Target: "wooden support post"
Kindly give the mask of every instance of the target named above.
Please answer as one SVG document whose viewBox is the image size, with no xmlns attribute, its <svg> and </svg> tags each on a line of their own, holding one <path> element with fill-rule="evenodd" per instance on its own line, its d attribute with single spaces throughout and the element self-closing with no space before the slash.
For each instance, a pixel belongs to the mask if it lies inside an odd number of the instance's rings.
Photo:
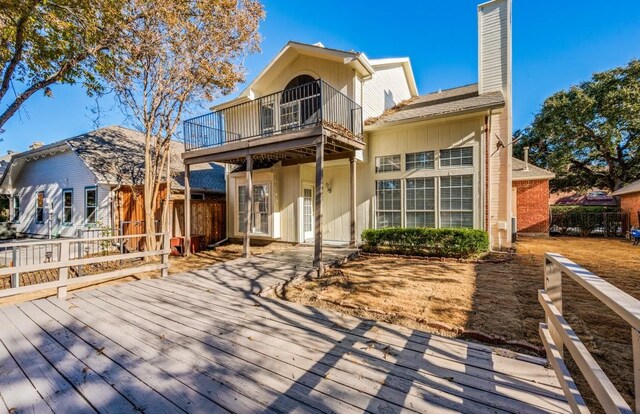
<svg viewBox="0 0 640 414">
<path fill-rule="evenodd" d="M 163 251 L 162 256 L 161 262 L 163 266 L 161 270 L 161 277 L 163 278 L 168 276 L 170 246 L 171 232 L 166 232 L 161 236 L 163 237 L 162 250 Z"/>
<path fill-rule="evenodd" d="M 357 243 L 356 228 L 356 211 L 357 207 L 356 194 L 356 158 L 351 156 L 350 161 L 350 247 L 355 248 Z"/>
<path fill-rule="evenodd" d="M 252 155 L 246 155 L 246 175 L 245 198 L 245 221 L 244 219 L 245 228 L 243 244 L 243 252 L 242 257 L 246 258 L 250 257 L 250 235 L 252 223 L 252 205 L 253 185 L 252 181 L 253 161 Z"/>
<path fill-rule="evenodd" d="M 313 266 L 318 269 L 318 277 L 322 276 L 324 271 L 322 263 L 322 206 L 323 184 L 324 142 L 324 134 L 316 145 L 316 167 L 315 186 L 316 190 L 315 199 L 315 216 L 314 255 Z"/>
<path fill-rule="evenodd" d="M 185 174 L 184 185 L 185 189 L 184 210 L 184 235 L 183 256 L 189 257 L 191 250 L 191 200 L 190 177 L 190 165 L 185 163 Z"/>
<path fill-rule="evenodd" d="M 12 264 L 14 267 L 18 267 L 20 263 L 19 264 L 20 260 L 19 247 L 14 246 L 12 249 Z M 20 287 L 20 273 L 14 273 L 11 275 L 10 282 L 10 286 L 11 288 L 15 288 Z"/>
<path fill-rule="evenodd" d="M 60 248 L 59 255 L 59 261 L 64 262 L 69 260 L 70 252 L 70 241 L 62 240 L 58 247 Z M 68 279 L 69 267 L 60 267 L 59 270 L 59 280 L 66 283 Z M 67 295 L 67 286 L 66 284 L 57 288 L 57 297 L 60 299 L 66 299 Z M 52 249 L 52 254 L 54 253 Z"/>
<path fill-rule="evenodd" d="M 549 259 L 545 258 L 544 275 L 545 273 L 544 284 L 544 289 L 556 308 L 557 308 L 561 315 L 563 314 L 562 303 L 562 271 L 552 262 Z M 549 331 L 562 359 L 564 350 L 562 338 L 559 332 L 555 328 L 549 317 L 547 317 L 546 322 L 549 328 Z"/>
<path fill-rule="evenodd" d="M 631 330 L 632 337 L 633 359 L 634 384 L 635 396 L 635 413 L 640 414 L 640 332 L 633 327 Z"/>
</svg>

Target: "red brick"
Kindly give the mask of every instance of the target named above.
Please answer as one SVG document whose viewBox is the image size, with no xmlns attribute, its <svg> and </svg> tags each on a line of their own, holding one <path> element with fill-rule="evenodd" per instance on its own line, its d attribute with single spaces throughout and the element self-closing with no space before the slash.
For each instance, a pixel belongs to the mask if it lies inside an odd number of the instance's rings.
<svg viewBox="0 0 640 414">
<path fill-rule="evenodd" d="M 528 180 L 526 181 L 513 181 L 512 186 L 517 189 L 517 231 L 521 233 L 548 233 L 549 229 L 549 180 Z"/>
<path fill-rule="evenodd" d="M 632 226 L 639 229 L 640 224 L 638 215 L 640 211 L 640 191 L 635 193 L 625 194 L 620 197 L 620 206 L 623 212 L 630 213 L 631 225 Z"/>
</svg>

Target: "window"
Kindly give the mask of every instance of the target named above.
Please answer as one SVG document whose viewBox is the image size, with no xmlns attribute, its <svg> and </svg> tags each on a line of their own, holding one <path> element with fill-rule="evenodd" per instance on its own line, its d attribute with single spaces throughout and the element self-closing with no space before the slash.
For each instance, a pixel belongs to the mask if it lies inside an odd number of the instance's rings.
<svg viewBox="0 0 640 414">
<path fill-rule="evenodd" d="M 20 200 L 19 196 L 13 196 L 13 220 L 14 222 L 18 222 L 20 218 Z"/>
<path fill-rule="evenodd" d="M 72 222 L 73 214 L 73 189 L 64 189 L 62 192 L 62 204 L 63 208 L 62 215 L 62 223 L 69 226 Z"/>
<path fill-rule="evenodd" d="M 473 166 L 473 147 L 465 147 L 463 148 L 457 148 L 440 150 L 440 167 L 456 167 Z"/>
<path fill-rule="evenodd" d="M 85 188 L 85 219 L 86 223 L 91 224 L 96 223 L 97 199 L 97 190 L 94 186 L 89 188 Z"/>
<path fill-rule="evenodd" d="M 261 106 L 261 127 L 263 133 L 272 133 L 274 130 L 274 103 L 269 103 Z"/>
<path fill-rule="evenodd" d="M 473 228 L 473 175 L 465 175 L 463 176 L 449 176 L 440 178 L 440 217 L 441 221 L 440 226 L 443 228 Z"/>
<path fill-rule="evenodd" d="M 10 221 L 10 197 L 7 195 L 0 195 L 0 222 L 4 223 Z"/>
<path fill-rule="evenodd" d="M 257 184 L 253 186 L 253 192 L 251 214 L 252 214 L 251 233 L 269 235 L 269 218 L 270 214 L 269 191 L 269 184 Z M 245 232 L 246 205 L 245 194 L 246 186 L 238 186 L 238 227 L 240 232 Z"/>
<path fill-rule="evenodd" d="M 406 171 L 424 169 L 434 169 L 434 151 L 424 152 L 410 153 L 406 154 L 405 167 Z"/>
<path fill-rule="evenodd" d="M 280 109 L 280 119 L 281 129 L 291 128 L 294 127 L 299 126 L 300 122 L 299 111 L 300 105 L 299 101 L 292 101 L 294 102 L 285 103 L 281 104 Z"/>
<path fill-rule="evenodd" d="M 435 178 L 417 178 L 415 179 L 407 179 L 405 186 L 405 200 L 406 220 L 405 227 L 435 227 Z"/>
<path fill-rule="evenodd" d="M 399 153 L 398 155 L 383 156 L 377 157 L 376 156 L 375 163 L 376 161 L 375 168 L 376 173 L 396 171 L 401 171 L 401 161 Z"/>
<path fill-rule="evenodd" d="M 376 182 L 376 228 L 395 227 L 401 227 L 401 184 L 400 180 L 381 180 Z"/>
<path fill-rule="evenodd" d="M 42 191 L 38 191 L 36 197 L 36 217 L 35 219 L 36 223 L 43 223 L 44 221 L 44 192 Z"/>
</svg>

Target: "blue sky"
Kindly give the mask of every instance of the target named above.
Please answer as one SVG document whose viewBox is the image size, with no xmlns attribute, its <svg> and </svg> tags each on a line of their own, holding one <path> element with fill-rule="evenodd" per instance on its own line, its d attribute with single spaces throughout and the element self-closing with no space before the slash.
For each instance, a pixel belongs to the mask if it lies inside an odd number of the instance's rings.
<svg viewBox="0 0 640 414">
<path fill-rule="evenodd" d="M 264 0 L 267 16 L 261 27 L 263 38 L 262 53 L 246 58 L 247 79 L 251 80 L 289 40 L 313 43 L 320 41 L 329 47 L 365 52 L 371 58 L 410 56 L 420 94 L 477 82 L 477 48 L 476 1 L 462 0 L 444 2 L 432 0 L 384 2 L 332 0 L 317 2 L 293 2 L 282 0 Z M 545 98 L 554 92 L 589 78 L 592 73 L 623 65 L 633 58 L 640 58 L 640 3 L 636 0 L 618 0 L 614 3 L 589 0 L 513 0 L 513 62 L 514 128 L 519 129 L 529 124 Z M 46 98 L 40 94 L 29 100 L 23 110 L 5 125 L 6 132 L 1 135 L 0 155 L 9 149 L 24 150 L 35 140 L 50 142 L 85 132 L 95 128 L 95 100 L 86 96 L 81 86 L 60 86 L 53 86 L 54 99 Z M 101 126 L 127 123 L 110 95 L 99 100 L 102 111 Z"/>
</svg>

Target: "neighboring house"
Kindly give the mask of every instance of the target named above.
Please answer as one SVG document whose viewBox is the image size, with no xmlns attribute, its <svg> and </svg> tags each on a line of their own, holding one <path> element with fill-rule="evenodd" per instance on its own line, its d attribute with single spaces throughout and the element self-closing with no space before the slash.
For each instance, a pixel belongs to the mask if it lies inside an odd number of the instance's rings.
<svg viewBox="0 0 640 414">
<path fill-rule="evenodd" d="M 538 234 L 548 234 L 550 226 L 549 204 L 550 194 L 549 181 L 555 177 L 555 174 L 551 172 L 516 158 L 512 159 L 512 185 L 513 197 L 512 202 L 513 214 L 516 224 L 516 230 L 519 233 Z"/>
<path fill-rule="evenodd" d="M 613 194 L 609 194 L 605 191 L 597 189 L 593 189 L 587 192 L 578 192 L 568 193 L 568 192 L 552 194 L 550 201 L 551 205 L 564 206 L 582 206 L 605 207 L 618 207 L 618 201 L 613 196 Z"/>
<path fill-rule="evenodd" d="M 315 242 L 317 264 L 323 240 L 356 244 L 363 229 L 395 226 L 462 227 L 488 230 L 493 248 L 511 248 L 512 175 L 511 138 L 511 0 L 494 0 L 478 6 L 479 44 L 479 83 L 419 96 L 409 58 L 370 59 L 364 53 L 327 48 L 323 46 L 289 42 L 237 98 L 213 107 L 214 112 L 184 122 L 186 151 L 183 156 L 187 170 L 203 162 L 227 163 L 227 234 L 234 238 L 246 237 L 293 242 Z M 248 230 L 244 224 L 249 214 L 252 224 Z"/>
<path fill-rule="evenodd" d="M 142 187 L 144 178 L 144 135 L 136 131 L 118 126 L 111 126 L 46 145 L 36 147 L 23 153 L 14 154 L 0 181 L 0 192 L 10 197 L 10 221 L 14 223 L 18 234 L 41 237 L 49 236 L 76 237 L 79 230 L 102 228 L 117 228 L 127 234 L 144 232 L 140 221 L 144 221 Z M 195 189 L 194 197 L 224 199 L 224 168 L 213 164 L 202 164 L 197 174 L 206 176 Z M 172 204 L 182 202 L 184 171 L 179 156 L 184 147 L 179 143 L 173 143 L 171 199 Z M 156 207 L 158 212 L 161 203 L 165 201 L 166 192 L 163 185 L 163 194 Z M 136 228 L 123 228 L 129 226 L 136 225 Z"/>
<path fill-rule="evenodd" d="M 620 198 L 620 207 L 623 212 L 630 214 L 630 225 L 634 228 L 640 228 L 640 179 L 612 193 L 612 195 Z"/>
</svg>

